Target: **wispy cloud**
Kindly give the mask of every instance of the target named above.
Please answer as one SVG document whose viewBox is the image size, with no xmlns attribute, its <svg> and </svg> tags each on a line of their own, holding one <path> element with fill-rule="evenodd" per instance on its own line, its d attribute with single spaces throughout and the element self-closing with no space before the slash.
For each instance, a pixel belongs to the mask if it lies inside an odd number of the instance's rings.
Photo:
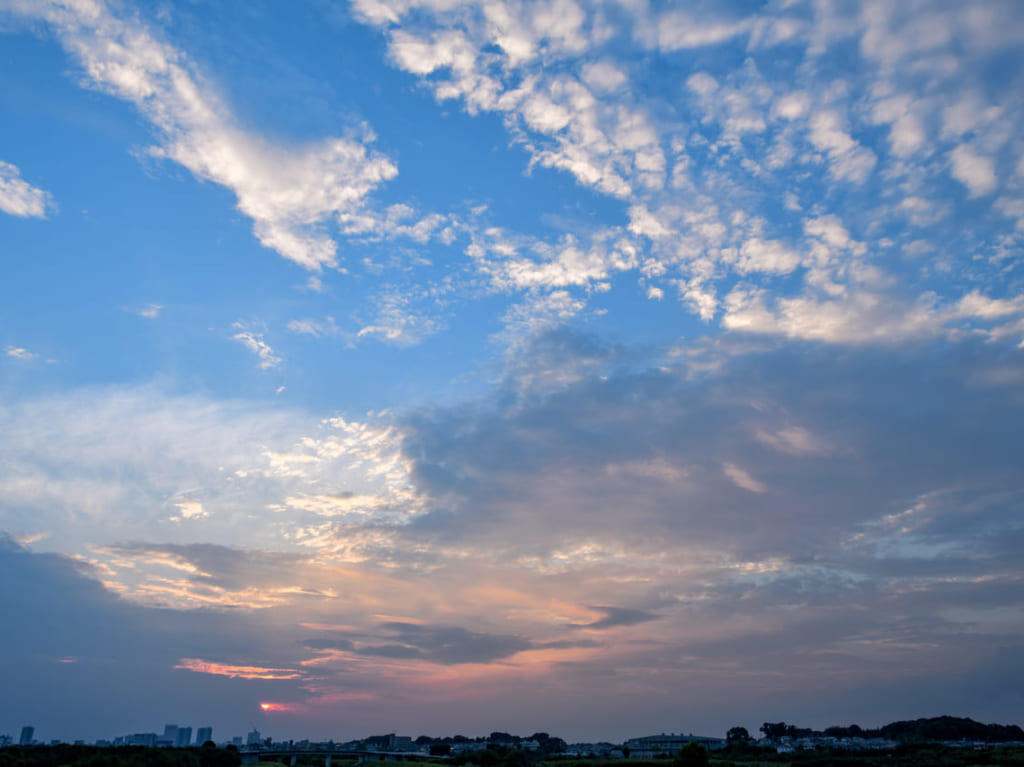
<svg viewBox="0 0 1024 767">
<path fill-rule="evenodd" d="M 181 658 L 173 668 L 184 670 L 233 678 L 275 680 L 296 679 L 302 676 L 302 672 L 285 669 L 269 668 L 257 666 L 239 666 L 202 660 L 195 658 Z"/>
<path fill-rule="evenodd" d="M 146 319 L 156 319 L 165 307 L 161 304 L 150 303 L 134 307 L 126 307 L 125 310 Z"/>
<path fill-rule="evenodd" d="M 37 358 L 38 355 L 25 349 L 26 348 L 11 346 L 7 346 L 5 349 L 5 354 L 10 357 L 23 360 L 29 360 Z"/>
<path fill-rule="evenodd" d="M 239 331 L 231 338 L 244 346 L 257 356 L 259 360 L 259 368 L 267 370 L 277 367 L 283 362 L 283 358 L 276 354 L 269 344 L 265 343 L 263 332 L 251 329 L 246 323 L 238 322 L 232 324 L 232 328 Z"/>
<path fill-rule="evenodd" d="M 119 15 L 102 1 L 85 6 L 50 0 L 42 3 L 16 3 L 15 12 L 47 21 L 67 50 L 80 61 L 88 81 L 95 87 L 134 104 L 158 132 L 161 142 L 150 150 L 153 156 L 179 163 L 201 179 L 220 184 L 235 193 L 240 211 L 253 220 L 254 233 L 263 245 L 314 272 L 336 264 L 336 244 L 323 228 L 329 220 L 358 211 L 367 195 L 381 183 L 397 175 L 396 166 L 383 155 L 368 148 L 373 134 L 367 129 L 361 137 L 332 138 L 297 147 L 277 143 L 244 129 L 186 53 L 163 41 L 134 15 Z M 10 176 L 14 166 L 0 167 L 0 198 L 22 215 L 42 215 L 42 199 L 36 191 Z"/>
</svg>

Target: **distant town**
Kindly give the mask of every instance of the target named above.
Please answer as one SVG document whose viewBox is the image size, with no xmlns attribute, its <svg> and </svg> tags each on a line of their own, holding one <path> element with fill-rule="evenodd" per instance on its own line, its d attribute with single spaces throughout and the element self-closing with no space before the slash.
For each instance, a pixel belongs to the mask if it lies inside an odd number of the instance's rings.
<svg viewBox="0 0 1024 767">
<path fill-rule="evenodd" d="M 0 749 L 19 747 L 91 746 L 98 748 L 137 747 L 152 749 L 223 749 L 235 752 L 248 763 L 284 757 L 287 763 L 296 764 L 298 757 L 319 755 L 329 767 L 332 757 L 357 761 L 388 761 L 451 760 L 458 764 L 497 765 L 497 754 L 522 753 L 528 763 L 551 759 L 651 760 L 676 759 L 689 750 L 707 753 L 729 751 L 773 756 L 817 752 L 867 752 L 888 751 L 912 744 L 936 744 L 948 748 L 979 750 L 998 748 L 1024 748 L 1024 731 L 1017 725 L 983 724 L 970 719 L 947 716 L 892 723 L 877 729 L 863 729 L 858 726 L 830 727 L 822 731 L 800 728 L 784 722 L 764 722 L 757 737 L 743 727 L 732 727 L 724 737 L 666 733 L 633 737 L 621 743 L 605 742 L 570 743 L 542 731 L 525 737 L 497 731 L 485 736 L 412 737 L 393 734 L 377 735 L 349 741 L 280 741 L 258 730 L 216 741 L 211 725 L 195 727 L 165 724 L 161 733 L 149 732 L 127 734 L 90 743 L 80 740 L 68 743 L 60 739 L 38 739 L 35 726 L 25 725 L 18 736 L 0 734 Z M 473 757 L 476 752 L 491 752 L 488 758 Z"/>
</svg>

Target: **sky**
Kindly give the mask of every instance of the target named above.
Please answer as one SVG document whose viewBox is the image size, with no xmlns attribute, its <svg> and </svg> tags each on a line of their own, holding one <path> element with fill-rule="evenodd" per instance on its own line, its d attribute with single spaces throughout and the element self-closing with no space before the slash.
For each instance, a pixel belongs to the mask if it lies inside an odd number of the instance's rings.
<svg viewBox="0 0 1024 767">
<path fill-rule="evenodd" d="M 1024 6 L 1015 0 L 963 2 L 540 0 L 203 0 L 0 0 L 0 615 L 0 679 L 0 735 L 33 724 L 40 739 L 97 739 L 179 725 L 212 726 L 218 741 L 254 727 L 278 739 L 548 732 L 572 740 L 614 740 L 668 731 L 714 735 L 779 719 L 811 727 L 946 715 L 1024 724 Z"/>
</svg>

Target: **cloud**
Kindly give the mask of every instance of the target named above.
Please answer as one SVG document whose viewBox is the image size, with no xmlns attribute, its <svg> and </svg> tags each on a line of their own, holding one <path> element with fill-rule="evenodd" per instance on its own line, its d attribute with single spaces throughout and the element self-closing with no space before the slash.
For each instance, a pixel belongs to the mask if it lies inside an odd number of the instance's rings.
<svg viewBox="0 0 1024 767">
<path fill-rule="evenodd" d="M 124 640 L 174 700 L 207 689 L 221 707 L 242 696 L 320 711 L 326 722 L 357 695 L 369 730 L 377 716 L 415 717 L 424 699 L 471 722 L 536 695 L 537 684 L 570 691 L 557 699 L 596 715 L 591 697 L 612 685 L 629 710 L 651 699 L 702 716 L 730 718 L 736 699 L 759 701 L 790 688 L 795 701 L 831 706 L 900 678 L 917 682 L 981 668 L 1014 624 L 1020 589 L 1017 451 L 1021 362 L 980 338 L 952 339 L 956 353 L 936 356 L 932 349 L 749 344 L 729 351 L 730 338 L 688 342 L 690 356 L 622 350 L 564 330 L 550 335 L 564 366 L 584 359 L 589 373 L 511 400 L 512 381 L 477 400 L 411 412 L 394 424 L 312 420 L 300 414 L 141 394 L 93 394 L 74 405 L 52 398 L 3 410 L 5 525 L 21 512 L 56 531 L 46 545 L 82 545 L 81 529 L 72 514 L 118 509 L 88 537 L 78 560 L 8 548 L 2 567 L 12 577 L 3 608 L 28 617 L 4 647 L 31 637 L 39 656 L 80 659 L 71 667 L 90 669 Z M 159 524 L 187 494 L 213 513 L 188 522 L 203 543 L 176 542 L 184 526 Z M 696 377 L 687 367 L 703 343 L 715 343 L 720 365 Z M 515 370 L 549 367 L 550 347 L 527 345 Z M 87 475 L 117 488 L 134 483 L 141 497 L 68 482 Z M 964 311 L 1014 316 L 979 296 L 965 302 Z M 29 491 L 23 476 L 75 499 L 73 505 Z M 621 676 L 647 679 L 640 692 L 613 684 Z M 77 630 L 42 634 L 54 615 Z M 809 652 L 825 659 L 809 671 Z M 230 530 L 234 546 L 216 544 Z"/>
<path fill-rule="evenodd" d="M 560 21 L 552 27 L 538 26 L 539 13 L 511 2 L 449 4 L 370 0 L 354 4 L 355 18 L 382 30 L 394 65 L 414 76 L 439 102 L 456 101 L 470 116 L 489 111 L 501 115 L 511 142 L 529 152 L 529 166 L 558 169 L 628 213 L 628 224 L 538 238 L 464 221 L 472 264 L 497 291 L 524 295 L 508 317 L 545 304 L 542 294 L 566 290 L 582 315 L 594 295 L 636 284 L 623 273 L 641 271 L 647 296 L 657 298 L 675 288 L 684 307 L 703 322 L 841 344 L 893 343 L 953 332 L 949 308 L 966 288 L 950 279 L 934 279 L 935 260 L 911 262 L 899 255 L 912 243 L 906 222 L 930 230 L 913 236 L 942 256 L 947 275 L 963 268 L 984 281 L 983 268 L 966 253 L 991 251 L 1014 225 L 998 217 L 1019 207 L 1008 199 L 984 202 L 998 187 L 994 163 L 1020 164 L 1020 148 L 1010 143 L 1022 114 L 1006 94 L 978 87 L 1012 35 L 984 31 L 978 19 L 992 12 L 937 8 L 890 11 L 871 7 L 794 6 L 746 16 L 699 9 L 662 11 L 644 3 L 610 10 L 568 3 L 551 12 Z M 667 72 L 686 85 L 679 102 L 642 85 L 659 76 L 624 49 L 658 51 Z M 959 196 L 950 174 L 978 198 L 985 224 L 968 230 L 956 225 Z M 809 66 L 780 65 L 775 45 L 805 52 Z M 863 66 L 851 70 L 835 57 L 839 41 L 850 41 L 850 52 Z M 741 311 L 734 303 L 742 296 L 763 296 L 766 310 L 758 316 L 756 302 Z M 697 71 L 688 57 L 694 47 L 706 51 Z M 954 30 L 968 30 L 969 43 L 957 45 Z"/>
<path fill-rule="evenodd" d="M 951 153 L 952 169 L 953 176 L 967 187 L 971 197 L 985 196 L 995 191 L 997 184 L 994 166 L 992 159 L 975 153 L 967 145 L 960 145 Z"/>
<path fill-rule="evenodd" d="M 606 606 L 592 606 L 591 609 L 605 613 L 605 617 L 594 622 L 583 624 L 576 624 L 574 627 L 601 630 L 623 626 L 630 626 L 657 620 L 661 617 L 657 613 L 629 608 Z"/>
<path fill-rule="evenodd" d="M 872 151 L 859 145 L 844 129 L 842 118 L 835 111 L 827 110 L 815 114 L 810 121 L 810 140 L 815 147 L 827 153 L 830 161 L 830 173 L 838 180 L 848 180 L 855 183 L 864 183 L 876 165 L 877 159 Z"/>
<path fill-rule="evenodd" d="M 180 519 L 184 520 L 195 519 L 199 519 L 209 516 L 209 512 L 205 510 L 201 502 L 186 494 L 180 497 L 174 504 L 178 509 Z"/>
<path fill-rule="evenodd" d="M 400 290 L 387 289 L 375 298 L 374 316 L 357 330 L 354 335 L 355 339 L 372 338 L 393 346 L 406 347 L 415 345 L 442 329 L 441 323 L 428 315 L 416 310 L 408 293 Z"/>
<path fill-rule="evenodd" d="M 126 310 L 143 318 L 148 319 L 156 319 L 165 307 L 164 305 L 151 303 L 134 308 L 126 308 Z"/>
<path fill-rule="evenodd" d="M 49 0 L 41 3 L 15 2 L 15 13 L 47 22 L 68 52 L 80 62 L 89 85 L 133 104 L 158 132 L 160 143 L 149 151 L 155 157 L 171 160 L 190 170 L 197 178 L 224 186 L 235 194 L 240 212 L 252 219 L 254 234 L 264 246 L 314 272 L 337 264 L 336 244 L 323 229 L 329 220 L 358 212 L 370 192 L 397 174 L 396 166 L 382 154 L 367 148 L 373 137 L 368 131 L 363 138 L 331 138 L 297 147 L 276 143 L 243 129 L 208 79 L 200 73 L 187 54 L 163 41 L 136 17 L 119 16 L 102 1 L 86 6 Z M 44 195 L 16 179 L 16 168 L 5 163 L 0 170 L 0 200 L 17 215 L 43 215 Z"/>
<path fill-rule="evenodd" d="M 531 643 L 526 639 L 509 635 L 491 635 L 471 631 L 455 626 L 434 626 L 395 621 L 380 624 L 379 629 L 398 640 L 398 644 L 374 645 L 368 644 L 355 651 L 361 654 L 393 658 L 419 658 L 446 665 L 472 663 L 488 663 L 508 657 L 531 647 Z"/>
<path fill-rule="evenodd" d="M 29 351 L 25 348 L 12 346 L 8 346 L 4 348 L 7 356 L 22 360 L 29 360 L 37 358 L 38 355 Z"/>
<path fill-rule="evenodd" d="M 316 338 L 338 335 L 342 332 L 336 323 L 333 317 L 328 316 L 323 321 L 311 319 L 293 320 L 289 321 L 287 325 L 288 330 L 300 334 L 312 336 Z"/>
<path fill-rule="evenodd" d="M 276 354 L 272 348 L 264 341 L 263 333 L 251 330 L 247 325 L 241 322 L 234 322 L 231 328 L 240 331 L 231 337 L 240 343 L 256 355 L 259 359 L 259 366 L 263 371 L 277 367 L 283 362 L 283 358 Z"/>
<path fill-rule="evenodd" d="M 285 669 L 266 668 L 255 666 L 238 666 L 201 660 L 193 658 L 182 658 L 174 668 L 193 672 L 223 676 L 232 678 L 274 680 L 295 679 L 302 677 L 302 672 Z"/>
<path fill-rule="evenodd" d="M 23 218 L 46 218 L 47 212 L 54 209 L 53 197 L 49 192 L 32 186 L 20 177 L 20 171 L 15 165 L 0 161 L 0 210 L 10 215 Z"/>
<path fill-rule="evenodd" d="M 769 488 L 764 484 L 751 477 L 749 473 L 735 464 L 727 462 L 722 464 L 722 469 L 725 474 L 736 486 L 753 493 L 762 494 L 768 492 Z"/>
</svg>

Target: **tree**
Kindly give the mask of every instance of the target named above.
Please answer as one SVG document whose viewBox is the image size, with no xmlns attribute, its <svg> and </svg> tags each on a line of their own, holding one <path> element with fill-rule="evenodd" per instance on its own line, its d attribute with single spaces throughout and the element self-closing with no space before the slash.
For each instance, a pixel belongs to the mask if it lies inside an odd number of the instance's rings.
<svg viewBox="0 0 1024 767">
<path fill-rule="evenodd" d="M 710 763 L 710 757 L 707 748 L 695 741 L 692 741 L 678 752 L 674 760 L 674 767 L 707 767 Z"/>
<path fill-rule="evenodd" d="M 787 734 L 788 727 L 784 721 L 782 722 L 774 723 L 764 722 L 760 728 L 760 730 L 769 740 L 776 741 Z"/>
<path fill-rule="evenodd" d="M 736 726 L 728 730 L 726 739 L 728 744 L 742 744 L 748 742 L 751 738 L 747 728 L 740 726 Z"/>
</svg>

